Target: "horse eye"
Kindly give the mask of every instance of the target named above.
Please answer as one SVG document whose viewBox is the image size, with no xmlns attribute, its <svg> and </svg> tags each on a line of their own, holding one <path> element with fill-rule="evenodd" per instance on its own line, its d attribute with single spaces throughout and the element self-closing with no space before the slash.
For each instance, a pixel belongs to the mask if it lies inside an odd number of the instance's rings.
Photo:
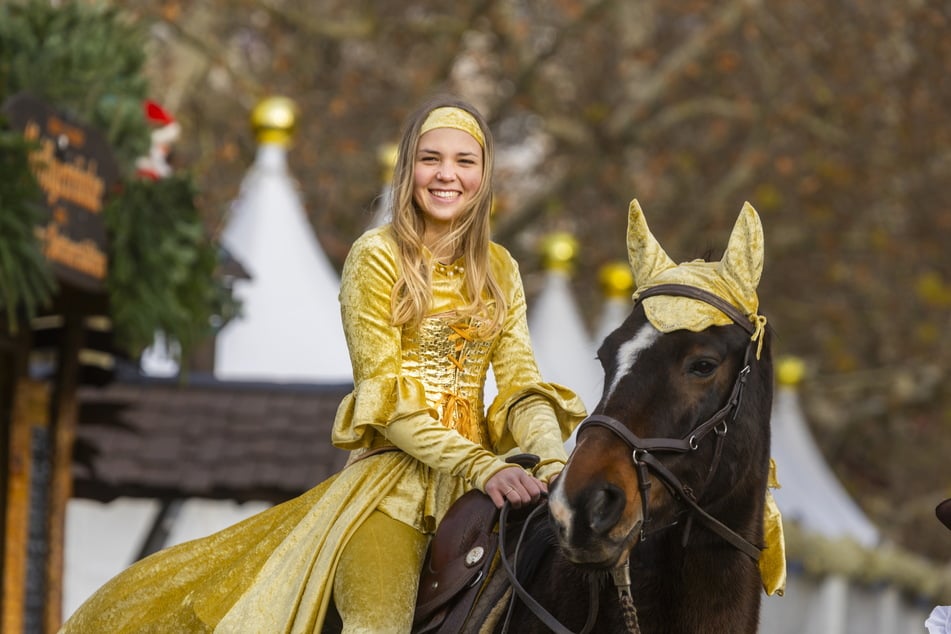
<svg viewBox="0 0 951 634">
<path fill-rule="evenodd" d="M 718 363 L 713 360 L 708 358 L 699 359 L 691 363 L 689 367 L 689 372 L 700 377 L 706 377 L 712 375 L 718 367 Z"/>
</svg>

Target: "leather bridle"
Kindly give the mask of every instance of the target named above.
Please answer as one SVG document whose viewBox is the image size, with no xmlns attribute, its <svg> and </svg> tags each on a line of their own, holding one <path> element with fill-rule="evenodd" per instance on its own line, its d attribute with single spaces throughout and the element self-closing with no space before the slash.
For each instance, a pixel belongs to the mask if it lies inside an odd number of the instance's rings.
<svg viewBox="0 0 951 634">
<path fill-rule="evenodd" d="M 702 492 L 713 478 L 720 459 L 723 441 L 740 408 L 748 378 L 752 370 L 753 349 L 756 342 L 752 337 L 746 349 L 743 367 L 739 370 L 730 395 L 725 404 L 709 418 L 695 426 L 689 433 L 680 438 L 640 438 L 616 419 L 602 414 L 594 414 L 583 420 L 578 429 L 579 438 L 584 429 L 595 426 L 607 429 L 620 438 L 632 451 L 632 459 L 637 475 L 642 505 L 641 540 L 645 539 L 649 533 L 649 507 L 650 483 L 649 472 L 653 472 L 677 498 L 683 502 L 703 524 L 729 543 L 755 560 L 759 559 L 760 549 L 705 511 L 698 502 Z M 700 491 L 695 491 L 664 465 L 656 454 L 686 454 L 699 449 L 701 441 L 711 433 L 715 434 L 716 442 L 714 456 L 705 481 Z M 708 303 L 724 313 L 753 336 L 757 333 L 754 324 L 730 304 L 713 294 L 698 288 L 676 284 L 665 284 L 652 287 L 640 293 L 638 301 L 657 295 L 670 295 L 687 297 Z"/>
</svg>

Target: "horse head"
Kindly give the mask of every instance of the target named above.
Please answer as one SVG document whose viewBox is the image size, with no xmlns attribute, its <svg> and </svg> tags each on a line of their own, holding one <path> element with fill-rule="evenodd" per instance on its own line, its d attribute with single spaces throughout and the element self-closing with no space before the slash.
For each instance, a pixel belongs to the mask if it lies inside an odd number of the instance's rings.
<svg viewBox="0 0 951 634">
<path fill-rule="evenodd" d="M 597 354 L 604 369 L 604 387 L 600 403 L 580 428 L 569 462 L 553 486 L 548 506 L 562 551 L 573 564 L 596 569 L 612 569 L 628 560 L 641 542 L 656 534 L 672 534 L 672 527 L 681 527 L 677 542 L 688 539 L 683 529 L 692 523 L 711 529 L 693 528 L 690 540 L 724 539 L 755 558 L 761 533 L 762 509 L 769 459 L 769 420 L 772 378 L 765 318 L 758 314 L 757 287 L 763 267 L 763 232 L 757 213 L 748 203 L 742 208 L 721 261 L 673 263 L 650 232 L 636 199 L 629 210 L 628 248 L 636 289 L 634 310 L 604 341 Z"/>
</svg>

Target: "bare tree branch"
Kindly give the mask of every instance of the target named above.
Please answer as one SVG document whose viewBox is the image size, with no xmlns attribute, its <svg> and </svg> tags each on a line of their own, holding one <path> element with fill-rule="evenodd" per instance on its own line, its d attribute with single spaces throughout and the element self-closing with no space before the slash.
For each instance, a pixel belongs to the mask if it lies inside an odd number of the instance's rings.
<svg viewBox="0 0 951 634">
<path fill-rule="evenodd" d="M 658 136 L 693 119 L 710 116 L 749 122 L 753 119 L 757 108 L 752 108 L 735 100 L 712 96 L 700 96 L 699 98 L 682 101 L 671 105 L 639 125 L 638 135 L 644 141 Z"/>
<path fill-rule="evenodd" d="M 286 25 L 299 30 L 302 34 L 332 40 L 363 39 L 370 37 L 377 30 L 378 26 L 373 14 L 367 13 L 360 17 L 349 19 L 335 19 L 329 18 L 324 14 L 295 10 L 271 0 L 262 0 L 259 4 L 268 14 L 280 20 Z"/>
<path fill-rule="evenodd" d="M 670 84 L 683 72 L 686 67 L 708 52 L 719 36 L 736 26 L 748 10 L 759 5 L 760 0 L 734 0 L 720 9 L 707 27 L 697 32 L 694 36 L 675 51 L 668 55 L 653 74 L 645 81 L 631 82 L 626 107 L 619 107 L 607 121 L 606 128 L 611 136 L 624 137 L 639 114 L 659 99 Z"/>
</svg>

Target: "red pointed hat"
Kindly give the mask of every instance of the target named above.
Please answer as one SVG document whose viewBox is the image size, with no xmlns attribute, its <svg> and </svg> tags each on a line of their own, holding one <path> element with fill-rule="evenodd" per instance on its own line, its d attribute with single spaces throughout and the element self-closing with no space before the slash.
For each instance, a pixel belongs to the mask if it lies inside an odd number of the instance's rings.
<svg viewBox="0 0 951 634">
<path fill-rule="evenodd" d="M 144 100 L 143 107 L 146 117 L 149 122 L 160 127 L 174 123 L 175 119 L 169 112 L 160 106 L 157 102 L 150 100 Z"/>
</svg>

